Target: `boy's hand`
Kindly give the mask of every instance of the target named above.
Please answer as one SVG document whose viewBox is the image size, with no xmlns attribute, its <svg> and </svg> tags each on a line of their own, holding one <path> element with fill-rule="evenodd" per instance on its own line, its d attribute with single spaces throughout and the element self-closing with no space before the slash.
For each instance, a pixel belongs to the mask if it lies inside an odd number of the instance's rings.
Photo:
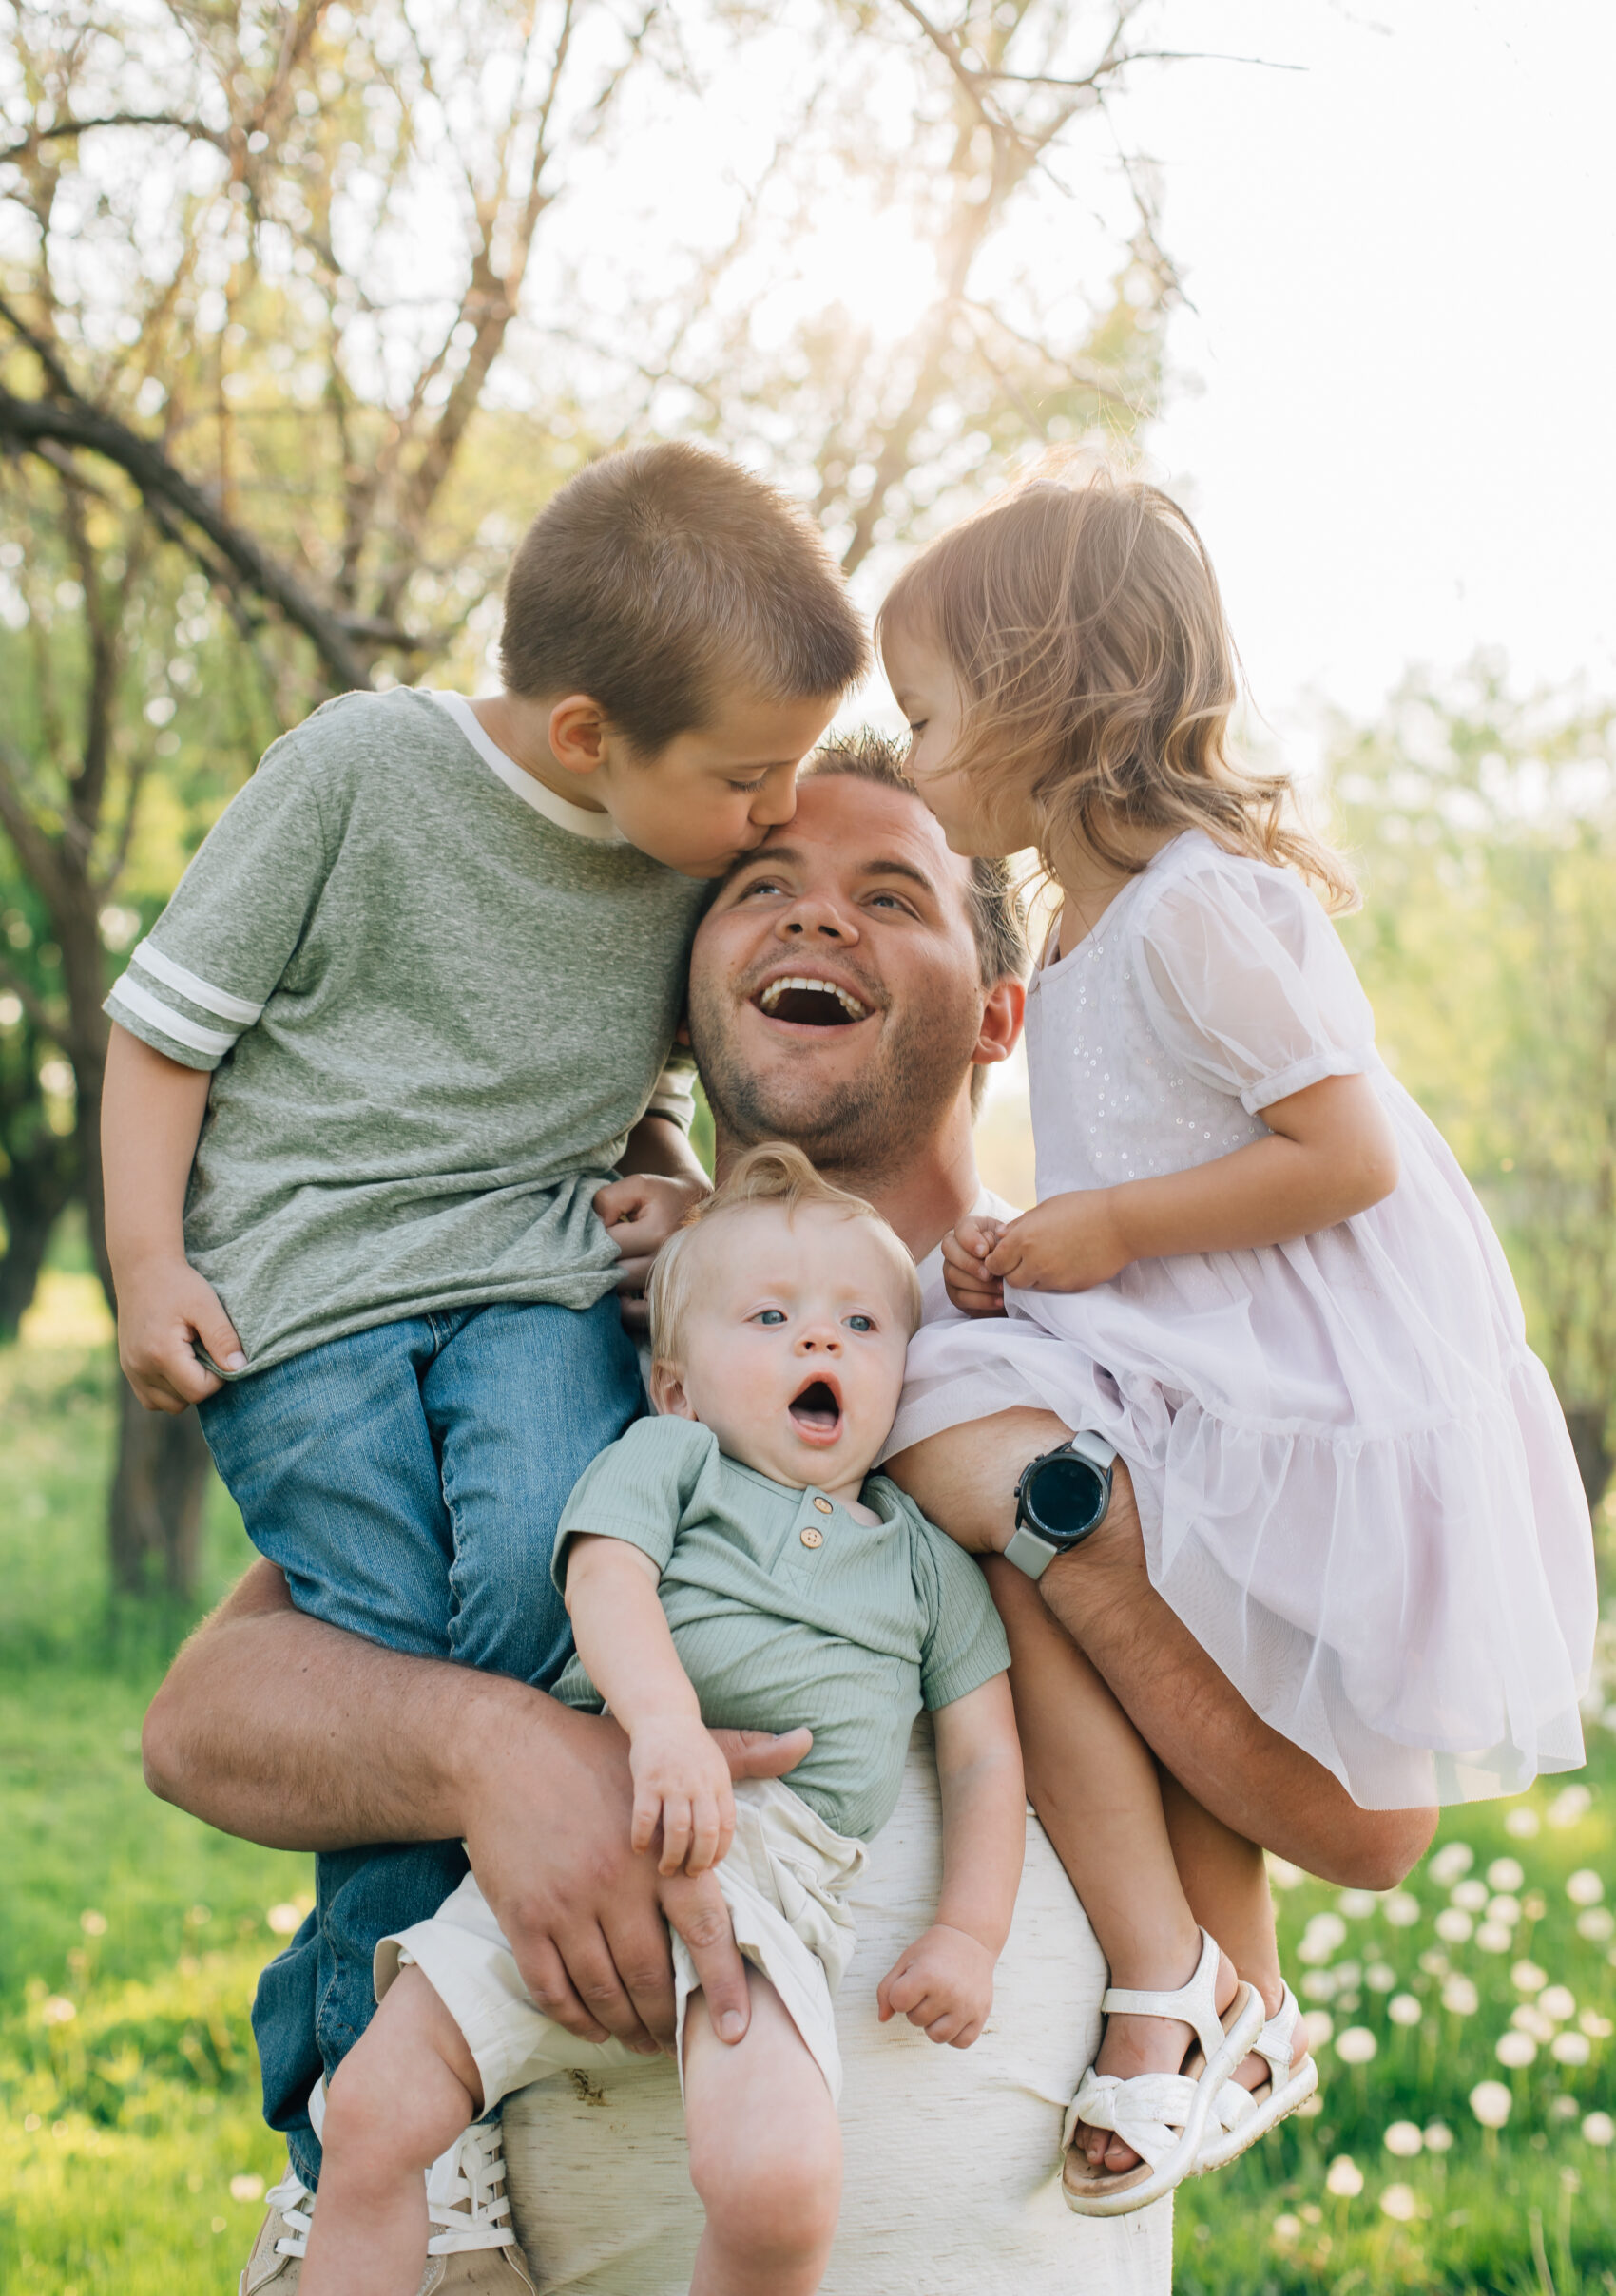
<svg viewBox="0 0 1616 2296">
<path fill-rule="evenodd" d="M 200 1342 L 212 1359 L 232 1372 L 245 1368 L 246 1359 L 236 1332 L 214 1290 L 182 1258 L 144 1263 L 132 1276 L 125 1271 L 118 1292 L 118 1343 L 121 1367 L 144 1407 L 173 1415 L 219 1391 L 223 1382 L 197 1357 L 194 1343 Z"/>
<path fill-rule="evenodd" d="M 878 2018 L 883 2023 L 895 2015 L 904 2016 L 934 2042 L 967 2049 L 979 2036 L 992 2005 L 995 1957 L 976 1937 L 938 1923 L 908 1948 L 881 1981 L 877 1994 Z"/>
<path fill-rule="evenodd" d="M 639 1722 L 631 1733 L 629 1760 L 634 1788 L 630 1844 L 637 1852 L 650 1849 L 661 1827 L 660 1873 L 698 1875 L 722 1861 L 732 1843 L 735 1819 L 730 1766 L 700 1718 L 674 1715 Z"/>
<path fill-rule="evenodd" d="M 1004 1315 L 1002 1279 L 988 1272 L 985 1264 L 1005 1232 L 1005 1223 L 990 1216 L 972 1215 L 941 1240 L 946 1291 L 952 1304 L 964 1313 L 976 1317 Z"/>
<path fill-rule="evenodd" d="M 656 1254 L 693 1206 L 711 1191 L 707 1183 L 688 1177 L 642 1173 L 609 1183 L 595 1193 L 593 1207 L 622 1256 L 616 1290 L 625 1300 L 624 1322 L 631 1330 L 645 1323 L 644 1305 L 634 1303 L 634 1296 L 644 1292 Z"/>
<path fill-rule="evenodd" d="M 1064 1193 L 1048 1198 L 1009 1224 L 983 1264 L 986 1274 L 1024 1290 L 1068 1292 L 1082 1291 L 1115 1277 L 1134 1257 L 1119 1234 L 1109 1189 Z"/>
</svg>

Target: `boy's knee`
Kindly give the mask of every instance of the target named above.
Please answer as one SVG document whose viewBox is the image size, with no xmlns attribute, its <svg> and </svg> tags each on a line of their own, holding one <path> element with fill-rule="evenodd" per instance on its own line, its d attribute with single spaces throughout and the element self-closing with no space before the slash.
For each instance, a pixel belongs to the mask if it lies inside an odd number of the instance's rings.
<svg viewBox="0 0 1616 2296">
<path fill-rule="evenodd" d="M 711 2229 L 727 2249 L 744 2251 L 757 2259 L 760 2269 L 772 2261 L 780 2267 L 829 2250 L 839 2212 L 841 2164 L 839 2133 L 832 2118 L 822 2127 L 804 2125 L 787 2144 L 738 2141 L 700 2151 L 692 2146 L 691 2177 Z"/>
</svg>

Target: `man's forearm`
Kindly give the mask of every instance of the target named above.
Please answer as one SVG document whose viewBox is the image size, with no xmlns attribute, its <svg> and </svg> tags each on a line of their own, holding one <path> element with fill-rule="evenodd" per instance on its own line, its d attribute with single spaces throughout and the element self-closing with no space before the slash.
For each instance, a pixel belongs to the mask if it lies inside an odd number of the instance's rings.
<svg viewBox="0 0 1616 2296">
<path fill-rule="evenodd" d="M 575 1718 L 523 1684 L 430 1659 L 397 1654 L 294 1611 L 280 1572 L 260 1559 L 181 1652 L 147 1713 L 143 1744 L 147 1782 L 153 1791 L 223 1831 L 277 1847 L 324 1851 L 374 1842 L 451 1839 L 466 1828 L 455 1765 L 471 1745 L 517 1729 L 529 1739 L 552 1718 L 560 1731 Z"/>
</svg>

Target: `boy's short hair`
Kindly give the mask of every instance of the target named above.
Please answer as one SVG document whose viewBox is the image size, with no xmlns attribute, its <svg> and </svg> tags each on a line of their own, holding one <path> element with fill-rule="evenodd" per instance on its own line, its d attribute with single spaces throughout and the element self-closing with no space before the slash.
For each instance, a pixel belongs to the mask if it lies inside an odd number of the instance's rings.
<svg viewBox="0 0 1616 2296">
<path fill-rule="evenodd" d="M 777 490 L 730 461 L 688 443 L 637 447 L 592 463 L 558 492 L 529 526 L 508 571 L 500 658 L 505 686 L 523 697 L 587 693 L 636 750 L 649 754 L 707 722 L 720 692 L 738 688 L 776 701 L 838 697 L 868 672 L 869 639 L 816 524 Z"/>
<path fill-rule="evenodd" d="M 967 907 L 979 961 L 981 985 L 990 990 L 1004 979 L 1025 979 L 1029 962 L 1023 900 L 1008 859 L 979 855 L 972 858 Z M 867 728 L 822 742 L 804 767 L 800 778 L 853 778 L 902 791 L 923 803 L 903 770 L 904 749 L 902 742 Z M 988 1082 L 989 1068 L 978 1065 L 972 1074 L 972 1114 L 978 1112 Z"/>
<path fill-rule="evenodd" d="M 875 1228 L 898 1276 L 910 1320 L 911 1337 L 922 1319 L 922 1294 L 913 1258 L 888 1223 L 866 1200 L 823 1179 L 800 1149 L 785 1142 L 765 1142 L 753 1147 L 738 1159 L 716 1190 L 689 1213 L 658 1254 L 647 1289 L 652 1359 L 681 1366 L 679 1349 L 692 1287 L 688 1249 L 698 1230 L 718 1215 L 754 1206 L 781 1206 L 789 1219 L 802 1204 L 838 1209 L 846 1217 L 866 1220 Z"/>
</svg>

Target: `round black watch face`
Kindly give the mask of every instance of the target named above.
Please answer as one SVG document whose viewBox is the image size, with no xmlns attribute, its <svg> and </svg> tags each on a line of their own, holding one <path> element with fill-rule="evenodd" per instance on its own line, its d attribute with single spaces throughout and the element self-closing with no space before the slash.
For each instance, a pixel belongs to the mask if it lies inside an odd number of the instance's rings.
<svg viewBox="0 0 1616 2296">
<path fill-rule="evenodd" d="M 1038 1525 L 1056 1538 L 1076 1536 L 1091 1528 L 1103 1510 L 1106 1489 L 1101 1472 L 1088 1462 L 1069 1454 L 1049 1459 L 1037 1468 L 1029 1488 L 1029 1510 Z"/>
</svg>

